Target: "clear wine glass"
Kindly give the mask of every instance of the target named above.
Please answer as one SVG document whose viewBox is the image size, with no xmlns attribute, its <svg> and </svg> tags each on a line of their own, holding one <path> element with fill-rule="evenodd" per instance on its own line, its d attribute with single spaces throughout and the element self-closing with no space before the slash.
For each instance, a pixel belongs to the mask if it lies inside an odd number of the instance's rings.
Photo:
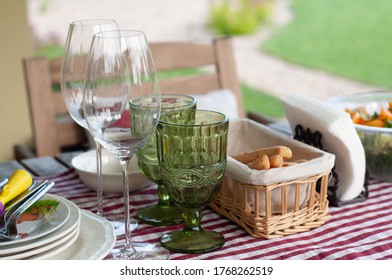
<svg viewBox="0 0 392 280">
<path fill-rule="evenodd" d="M 88 60 L 84 94 L 84 115 L 90 131 L 103 147 L 116 156 L 122 166 L 124 187 L 123 189 L 124 203 L 125 243 L 123 247 L 114 257 L 118 259 L 167 259 L 168 251 L 161 247 L 153 244 L 133 243 L 131 239 L 130 222 L 130 210 L 128 176 L 128 166 L 131 159 L 135 154 L 155 132 L 161 105 L 161 97 L 154 63 L 147 39 L 143 31 L 131 30 L 120 30 L 109 32 L 101 32 L 94 35 Z"/>
<path fill-rule="evenodd" d="M 162 246 L 174 252 L 187 253 L 203 253 L 215 250 L 223 246 L 225 242 L 224 237 L 218 232 L 203 229 L 200 224 L 202 217 L 202 208 L 209 204 L 220 189 L 227 163 L 227 142 L 229 122 L 227 117 L 219 112 L 204 110 L 178 110 L 161 113 L 157 129 L 157 143 L 159 164 L 164 185 L 169 188 L 172 197 L 176 204 L 182 211 L 185 224 L 184 229 L 171 231 L 162 236 L 161 241 Z"/>
<path fill-rule="evenodd" d="M 61 86 L 63 97 L 69 113 L 75 122 L 84 128 L 88 130 L 88 128 L 82 111 L 83 89 L 87 58 L 93 36 L 96 32 L 118 30 L 118 26 L 115 20 L 111 19 L 87 19 L 72 22 L 69 26 L 62 63 L 61 74 Z M 96 151 L 97 179 L 97 215 L 104 217 L 103 204 L 102 162 L 102 148 L 98 141 L 95 141 Z M 108 219 L 114 226 L 117 235 L 124 233 L 124 226 L 123 222 L 117 221 L 112 219 Z M 132 228 L 137 228 L 137 223 L 134 219 Z"/>
<path fill-rule="evenodd" d="M 136 154 L 139 167 L 149 180 L 157 184 L 158 203 L 154 204 L 141 209 L 136 212 L 136 217 L 143 222 L 149 224 L 157 226 L 161 226 L 178 224 L 183 222 L 182 214 L 179 208 L 175 206 L 168 189 L 162 182 L 161 174 L 158 161 L 156 139 L 156 135 L 153 135 L 150 139 Z M 191 96 L 180 94 L 161 94 L 161 112 L 165 112 L 173 110 L 196 109 L 197 103 L 196 99 Z"/>
</svg>

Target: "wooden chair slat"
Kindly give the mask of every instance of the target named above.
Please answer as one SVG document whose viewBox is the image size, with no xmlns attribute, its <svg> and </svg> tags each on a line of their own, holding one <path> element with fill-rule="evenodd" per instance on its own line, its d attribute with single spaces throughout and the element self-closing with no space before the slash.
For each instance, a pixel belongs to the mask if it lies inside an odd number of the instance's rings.
<svg viewBox="0 0 392 280">
<path fill-rule="evenodd" d="M 214 46 L 210 44 L 201 44 L 189 43 L 183 42 L 185 43 L 155 43 L 151 44 L 151 49 L 157 71 L 161 71 L 185 68 L 199 67 L 201 66 L 215 64 L 215 59 Z"/>
<path fill-rule="evenodd" d="M 220 85 L 217 78 L 217 74 L 207 75 L 191 76 L 180 78 L 175 78 L 167 80 L 160 80 L 160 87 L 162 93 L 174 93 L 193 94 L 197 94 L 207 92 L 213 90 L 220 89 Z"/>
</svg>

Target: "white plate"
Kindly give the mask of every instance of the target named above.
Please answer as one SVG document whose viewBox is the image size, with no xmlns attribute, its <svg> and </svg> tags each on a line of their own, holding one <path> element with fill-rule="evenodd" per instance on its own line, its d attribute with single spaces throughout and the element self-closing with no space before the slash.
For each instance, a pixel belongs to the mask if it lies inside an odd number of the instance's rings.
<svg viewBox="0 0 392 280">
<path fill-rule="evenodd" d="M 80 232 L 78 237 L 72 245 L 63 251 L 45 259 L 54 260 L 93 260 L 102 259 L 111 252 L 115 244 L 116 240 L 114 229 L 111 223 L 105 219 L 89 211 L 81 209 L 81 217 Z"/>
<path fill-rule="evenodd" d="M 20 238 L 15 240 L 2 242 L 0 244 L 0 255 L 5 253 L 3 253 L 2 249 L 11 246 L 15 247 L 15 245 L 26 242 L 29 242 L 49 234 L 56 230 L 63 225 L 64 225 L 70 216 L 70 210 L 67 204 L 57 196 L 50 194 L 45 194 L 43 198 L 39 200 L 50 199 L 59 200 L 60 202 L 55 211 L 54 211 L 35 221 L 28 221 L 22 222 L 17 225 L 18 234 Z"/>
<path fill-rule="evenodd" d="M 123 193 L 123 178 L 120 164 L 117 158 L 112 154 L 104 149 L 103 148 L 102 153 L 103 193 Z M 72 165 L 75 169 L 83 183 L 92 190 L 96 191 L 97 186 L 96 151 L 92 150 L 76 156 L 72 160 Z M 139 169 L 136 156 L 133 156 L 130 162 L 128 175 L 130 193 L 144 188 L 152 184 L 147 178 Z"/>
<path fill-rule="evenodd" d="M 76 227 L 72 232 L 65 236 L 61 238 L 57 239 L 42 246 L 39 246 L 29 250 L 19 252 L 19 253 L 0 257 L 0 260 L 20 260 L 25 259 L 31 257 L 35 257 L 35 259 L 40 257 L 52 255 L 65 249 L 71 245 L 76 239 L 78 235 L 79 231 L 79 227 Z"/>
<path fill-rule="evenodd" d="M 60 245 L 57 246 L 44 251 L 42 253 L 36 254 L 28 258 L 25 258 L 25 260 L 42 260 L 52 256 L 58 254 L 63 251 L 70 247 L 77 239 L 79 235 L 80 231 L 80 228 L 78 227 L 63 240 Z"/>
<path fill-rule="evenodd" d="M 60 227 L 56 230 L 38 239 L 35 239 L 30 242 L 20 243 L 22 244 L 11 245 L 0 247 L 0 256 L 2 256 L 20 253 L 18 252 L 29 250 L 41 246 L 43 246 L 58 239 L 62 238 L 72 232 L 75 228 L 79 226 L 81 218 L 80 209 L 72 202 L 62 197 L 52 194 L 45 194 L 44 199 L 48 198 L 49 199 L 60 201 L 59 207 L 62 204 L 67 206 L 69 210 L 69 217 L 65 223 Z"/>
</svg>

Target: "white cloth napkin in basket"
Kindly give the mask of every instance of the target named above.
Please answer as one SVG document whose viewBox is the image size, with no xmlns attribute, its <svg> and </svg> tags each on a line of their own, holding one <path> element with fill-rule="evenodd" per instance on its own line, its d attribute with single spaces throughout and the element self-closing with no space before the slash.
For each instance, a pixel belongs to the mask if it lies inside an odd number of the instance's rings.
<svg viewBox="0 0 392 280">
<path fill-rule="evenodd" d="M 319 131 L 322 135 L 321 143 L 326 151 L 335 155 L 335 170 L 338 176 L 337 200 L 342 201 L 347 201 L 356 198 L 364 189 L 366 162 L 364 149 L 355 129 L 353 122 L 348 114 L 328 104 L 313 98 L 302 95 L 292 95 L 281 96 L 282 104 L 293 134 L 295 133 L 295 128 L 299 123 L 305 129 L 309 128 L 312 132 Z"/>
</svg>

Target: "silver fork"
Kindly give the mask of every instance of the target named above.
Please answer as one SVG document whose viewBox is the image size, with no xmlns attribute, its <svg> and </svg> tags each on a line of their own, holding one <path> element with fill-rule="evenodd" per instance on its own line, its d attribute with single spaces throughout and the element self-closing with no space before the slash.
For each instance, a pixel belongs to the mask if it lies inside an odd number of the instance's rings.
<svg viewBox="0 0 392 280">
<path fill-rule="evenodd" d="M 18 238 L 17 223 L 21 214 L 25 211 L 45 194 L 49 190 L 54 186 L 55 182 L 48 182 L 47 180 L 42 182 L 31 187 L 19 196 L 15 202 L 10 207 L 6 209 L 6 213 L 3 218 L 0 222 L 0 241 L 13 240 Z"/>
<path fill-rule="evenodd" d="M 8 179 L 4 177 L 0 177 L 0 191 L 1 191 L 8 181 Z"/>
<path fill-rule="evenodd" d="M 6 207 L 3 215 L 0 219 L 0 233 L 2 233 L 6 231 L 6 224 L 7 226 L 9 219 L 10 221 L 10 215 L 20 207 L 24 200 L 29 199 L 27 198 L 35 192 L 39 190 L 39 188 L 43 186 L 47 181 L 42 181 L 38 185 L 36 181 L 33 181 L 32 185 L 25 191 L 7 203 L 7 207 Z"/>
<path fill-rule="evenodd" d="M 10 206 L 6 208 L 6 212 L 3 218 L 0 222 L 0 238 L 7 239 L 13 239 L 17 237 L 16 231 L 16 224 L 21 214 L 39 199 L 55 184 L 52 182 L 50 183 L 46 180 L 39 183 L 39 184 L 35 183 L 27 190 L 20 195 L 12 201 Z"/>
<path fill-rule="evenodd" d="M 33 181 L 32 185 L 26 190 L 10 201 L 8 202 L 6 207 L 4 210 L 4 217 L 6 217 L 10 215 L 17 207 L 19 207 L 22 202 L 35 192 L 39 190 L 40 186 L 41 187 L 48 182 L 45 180 L 38 183 L 35 181 Z"/>
</svg>

